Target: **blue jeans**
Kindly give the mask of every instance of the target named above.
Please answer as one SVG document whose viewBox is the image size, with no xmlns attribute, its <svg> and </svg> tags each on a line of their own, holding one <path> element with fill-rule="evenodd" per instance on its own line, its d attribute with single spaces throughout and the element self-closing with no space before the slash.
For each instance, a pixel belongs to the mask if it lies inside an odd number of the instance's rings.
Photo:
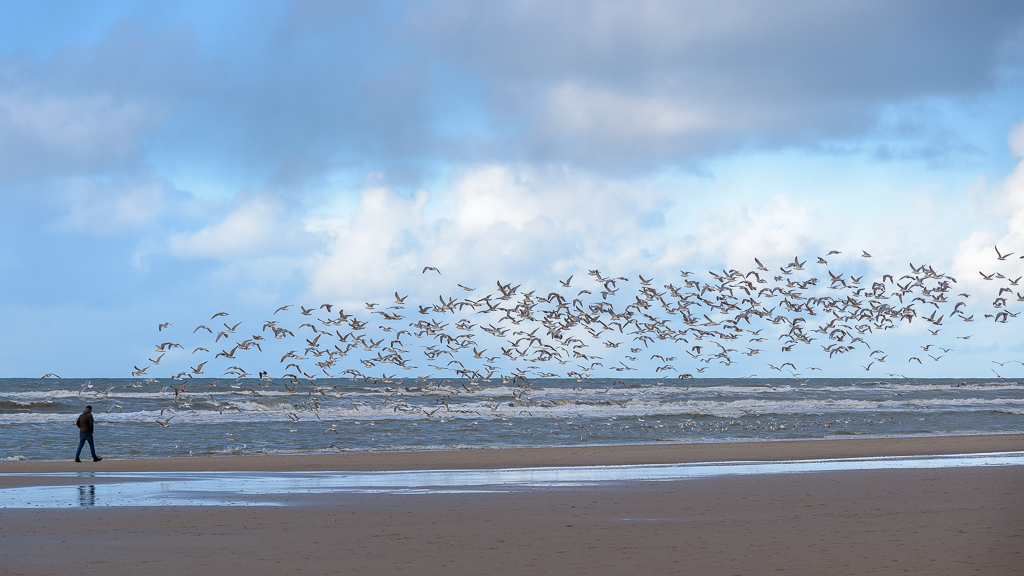
<svg viewBox="0 0 1024 576">
<path fill-rule="evenodd" d="M 76 459 L 79 459 L 84 445 L 88 440 L 93 459 L 97 458 L 94 446 L 93 434 L 80 433 L 80 441 L 76 455 Z"/>
</svg>

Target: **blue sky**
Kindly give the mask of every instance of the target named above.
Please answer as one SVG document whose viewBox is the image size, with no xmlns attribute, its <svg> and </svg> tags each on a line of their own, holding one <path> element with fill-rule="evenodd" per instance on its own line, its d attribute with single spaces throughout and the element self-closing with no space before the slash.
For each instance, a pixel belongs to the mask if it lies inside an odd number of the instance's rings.
<svg viewBox="0 0 1024 576">
<path fill-rule="evenodd" d="M 401 291 L 431 301 L 439 292 L 509 280 L 543 288 L 591 268 L 629 277 L 675 278 L 680 270 L 752 269 L 754 256 L 776 265 L 841 249 L 849 269 L 875 275 L 908 271 L 907 262 L 927 263 L 960 278 L 962 287 L 983 300 L 993 295 L 977 271 L 1022 272 L 1022 261 L 995 262 L 994 249 L 1024 253 L 1024 7 L 1018 2 L 349 2 L 54 2 L 10 4 L 0 8 L 0 202 L 0 376 L 124 376 L 152 350 L 157 322 L 198 323 L 222 308 L 255 324 L 280 305 L 330 301 L 353 306 Z M 991 360 L 1024 359 L 1024 332 L 1016 325 L 975 325 L 972 343 L 920 375 L 990 375 Z M 758 367 L 744 365 L 714 375 L 745 376 Z M 444 277 L 425 279 L 422 267 L 439 266 Z M 849 363 L 825 369 L 848 376 Z M 871 262 L 855 260 L 862 249 L 875 255 Z"/>
</svg>

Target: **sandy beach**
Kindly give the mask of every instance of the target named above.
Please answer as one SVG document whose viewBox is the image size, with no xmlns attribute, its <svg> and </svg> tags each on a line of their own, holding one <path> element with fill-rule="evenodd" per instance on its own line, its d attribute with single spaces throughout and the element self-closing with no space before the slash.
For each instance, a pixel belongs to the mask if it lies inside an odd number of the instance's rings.
<svg viewBox="0 0 1024 576">
<path fill-rule="evenodd" d="M 616 484 L 510 493 L 402 495 L 388 494 L 323 494 L 304 504 L 276 507 L 149 507 L 0 510 L 0 541 L 6 574 L 275 574 L 282 573 L 549 574 L 558 573 L 823 574 L 1020 574 L 1024 559 L 1024 471 L 1018 466 L 941 469 L 827 472 Z M 17 462 L 0 464 L 0 472 L 27 475 L 2 478 L 2 487 L 74 482 L 32 474 L 67 471 L 178 471 L 399 470 L 802 459 L 1024 451 L 1024 435 L 995 435 L 928 438 L 873 439 L 439 452 L 84 462 Z"/>
</svg>

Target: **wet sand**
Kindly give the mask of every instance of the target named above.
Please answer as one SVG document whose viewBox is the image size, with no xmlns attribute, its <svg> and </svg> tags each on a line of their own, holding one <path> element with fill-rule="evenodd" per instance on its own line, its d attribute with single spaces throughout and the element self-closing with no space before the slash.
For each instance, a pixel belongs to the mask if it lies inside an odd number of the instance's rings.
<svg viewBox="0 0 1024 576">
<path fill-rule="evenodd" d="M 370 453 L 361 452 L 308 455 L 273 455 L 117 460 L 106 458 L 97 464 L 86 458 L 82 463 L 74 463 L 72 457 L 62 461 L 0 462 L 0 473 L 34 473 L 108 471 L 112 472 L 243 471 L 342 471 L 431 470 L 448 469 L 687 463 L 696 462 L 799 460 L 806 459 L 957 454 L 1024 450 L 1024 434 L 990 435 L 898 438 L 867 438 L 847 437 L 817 440 L 611 446 L 594 446 L 583 444 L 573 447 Z M 0 489 L 5 486 L 8 480 L 0 479 Z M 71 443 L 71 455 L 77 443 Z"/>
<path fill-rule="evenodd" d="M 302 505 L 267 508 L 138 508 L 0 509 L 0 538 L 5 574 L 278 574 L 282 573 L 545 574 L 565 573 L 812 574 L 1020 574 L 1024 555 L 1024 466 L 805 473 L 604 485 L 511 493 L 402 495 L 390 494 L 325 494 Z M 649 446 L 313 456 L 224 458 L 86 463 L 3 463 L 0 472 L 216 470 L 385 470 L 801 459 L 869 456 L 1024 451 L 1024 436 L 997 436 Z M 30 483 L 49 483 L 38 476 Z"/>
</svg>

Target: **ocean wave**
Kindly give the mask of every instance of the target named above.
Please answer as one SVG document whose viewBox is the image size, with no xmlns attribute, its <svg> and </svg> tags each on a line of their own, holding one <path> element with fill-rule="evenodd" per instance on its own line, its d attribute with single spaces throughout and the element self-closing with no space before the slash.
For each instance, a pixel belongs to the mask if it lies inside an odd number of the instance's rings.
<svg viewBox="0 0 1024 576">
<path fill-rule="evenodd" d="M 408 403 L 368 404 L 353 402 L 298 404 L 267 400 L 222 401 L 216 408 L 209 404 L 152 409 L 115 411 L 95 414 L 97 421 L 115 424 L 158 421 L 195 422 L 277 421 L 310 419 L 333 420 L 428 420 L 432 417 L 449 419 L 530 418 L 568 418 L 572 417 L 605 418 L 653 415 L 664 417 L 712 416 L 731 417 L 769 414 L 818 416 L 837 413 L 952 411 L 1000 410 L 1010 414 L 1024 407 L 1024 398 L 938 398 L 816 399 L 808 398 L 789 400 L 774 398 L 711 399 L 667 401 L 647 397 L 625 401 L 570 399 L 542 399 L 452 402 L 448 404 L 412 404 Z M 12 412 L 0 415 L 0 424 L 72 422 L 76 414 L 49 411 L 45 412 Z"/>
</svg>

